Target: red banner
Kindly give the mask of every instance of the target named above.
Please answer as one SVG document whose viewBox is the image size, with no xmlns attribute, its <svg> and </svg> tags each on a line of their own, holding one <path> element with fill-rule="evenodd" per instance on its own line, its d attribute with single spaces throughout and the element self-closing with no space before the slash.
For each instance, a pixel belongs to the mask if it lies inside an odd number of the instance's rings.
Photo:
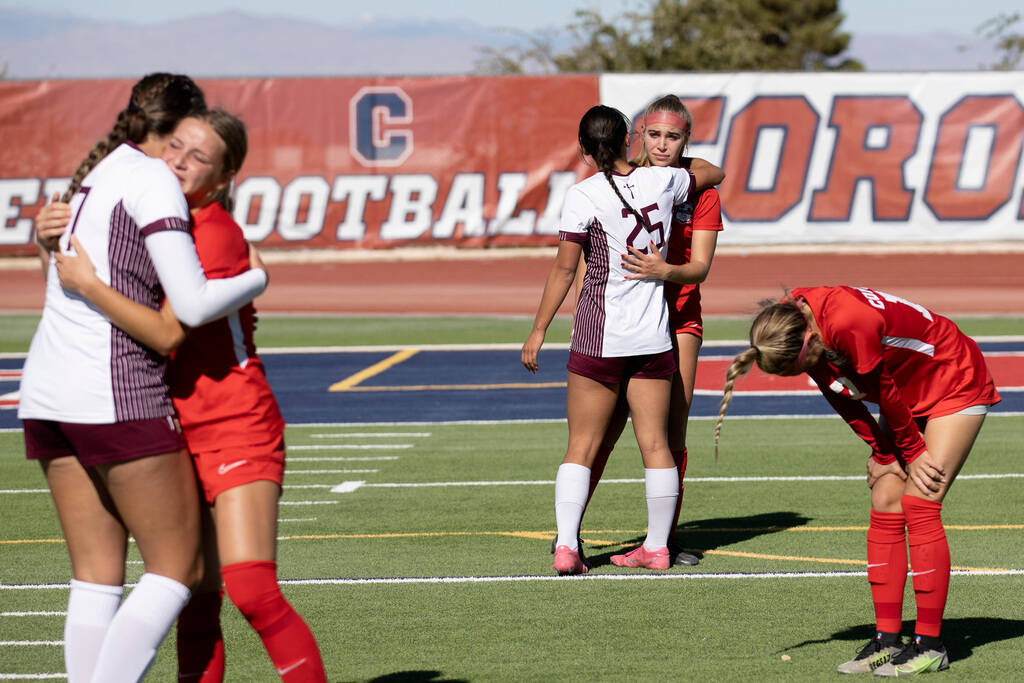
<svg viewBox="0 0 1024 683">
<path fill-rule="evenodd" d="M 1019 100 L 1024 72 L 956 74 L 608 74 L 600 76 L 235 79 L 200 80 L 210 103 L 240 115 L 249 129 L 249 156 L 237 181 L 235 215 L 250 240 L 271 248 L 384 248 L 415 245 L 474 247 L 555 244 L 563 193 L 579 179 L 593 172 L 577 159 L 577 125 L 582 112 L 601 100 L 636 118 L 654 98 L 671 92 L 688 104 L 696 119 L 687 152 L 722 165 L 728 175 L 720 190 L 726 224 L 719 245 L 929 243 L 937 244 L 1024 241 L 1024 197 L 1019 179 L 1024 171 L 1024 104 Z M 95 141 L 106 134 L 128 97 L 131 80 L 0 82 L 0 254 L 32 254 L 32 218 L 48 196 L 65 188 L 67 179 Z"/>
<path fill-rule="evenodd" d="M 525 76 L 382 79 L 232 79 L 200 81 L 209 103 L 240 115 L 249 130 L 249 153 L 236 184 L 236 217 L 250 239 L 268 247 L 365 248 L 445 244 L 462 246 L 554 244 L 563 193 L 586 171 L 577 157 L 577 127 L 581 113 L 598 101 L 598 79 L 591 76 L 529 77 Z M 48 196 L 66 187 L 67 179 L 96 140 L 104 136 L 127 101 L 132 80 L 0 82 L 0 130 L 4 151 L 0 164 L 0 254 L 31 253 L 31 219 Z"/>
</svg>

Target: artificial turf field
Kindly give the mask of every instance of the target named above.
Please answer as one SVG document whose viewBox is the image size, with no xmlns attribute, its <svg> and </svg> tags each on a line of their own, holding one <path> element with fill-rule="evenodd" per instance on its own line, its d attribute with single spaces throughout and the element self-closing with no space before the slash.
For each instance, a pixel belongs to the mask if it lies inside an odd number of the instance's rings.
<svg viewBox="0 0 1024 683">
<path fill-rule="evenodd" d="M 281 509 L 279 560 L 283 590 L 317 634 L 331 681 L 666 680 L 694 677 L 711 680 L 826 679 L 872 635 L 873 619 L 863 562 L 868 502 L 863 476 L 866 448 L 838 418 L 727 420 L 717 466 L 711 456 L 711 421 L 694 419 L 689 430 L 690 459 L 679 534 L 685 546 L 704 555 L 700 566 L 655 572 L 614 567 L 607 558 L 642 541 L 646 516 L 639 453 L 628 427 L 584 520 L 584 549 L 596 566 L 585 578 L 557 578 L 550 569 L 554 474 L 565 447 L 566 425 L 559 421 L 471 424 L 426 423 L 289 426 L 289 461 Z M 1024 417 L 992 415 L 943 507 L 955 569 L 943 633 L 952 664 L 941 680 L 1024 680 L 1019 658 L 1024 649 L 1024 471 L 1019 454 Z M 62 679 L 61 633 L 70 567 L 39 467 L 24 461 L 20 432 L 0 432 L 0 475 L 4 480 L 0 524 L 0 680 L 48 673 Z M 228 602 L 223 610 L 229 681 L 278 680 L 255 635 Z M 266 346 L 307 344 L 309 329 L 348 328 L 333 344 L 385 344 L 354 319 L 297 324 L 270 319 L 262 327 Z M 529 321 L 480 322 L 502 328 L 486 333 L 464 319 L 453 319 L 459 341 L 514 341 L 525 336 Z M 410 330 L 398 337 L 411 343 L 442 343 L 450 322 L 424 319 L 424 331 Z M 1021 321 L 994 319 L 998 330 L 979 320 L 958 321 L 970 334 L 1021 334 Z M 173 635 L 159 652 L 149 680 L 175 680 Z M 739 338 L 745 321 L 708 322 L 708 337 Z M 392 346 L 403 322 L 370 319 Z M 913 595 L 908 580 L 904 631 L 913 627 Z M 142 566 L 132 563 L 128 580 L 138 579 Z"/>
</svg>

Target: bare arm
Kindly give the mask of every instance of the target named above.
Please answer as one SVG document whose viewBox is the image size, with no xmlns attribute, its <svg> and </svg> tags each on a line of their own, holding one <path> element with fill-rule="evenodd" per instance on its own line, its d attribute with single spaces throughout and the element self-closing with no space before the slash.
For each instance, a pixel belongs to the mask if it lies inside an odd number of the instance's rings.
<svg viewBox="0 0 1024 683">
<path fill-rule="evenodd" d="M 532 329 L 522 348 L 521 361 L 526 369 L 535 374 L 538 370 L 537 356 L 546 335 L 546 331 L 573 284 L 582 252 L 582 245 L 567 241 L 560 241 L 555 260 L 546 282 Z"/>
<path fill-rule="evenodd" d="M 700 158 L 689 158 L 689 162 L 688 167 L 684 158 L 683 166 L 689 168 L 694 177 L 698 191 L 720 184 L 725 178 L 725 174 L 723 170 L 707 161 Z"/>
<path fill-rule="evenodd" d="M 175 316 L 169 304 L 165 303 L 161 310 L 157 311 L 124 296 L 100 280 L 87 253 L 73 234 L 69 243 L 78 255 L 56 253 L 57 271 L 63 288 L 77 293 L 89 300 L 116 326 L 138 341 L 162 355 L 167 356 L 185 340 L 185 330 Z"/>
<path fill-rule="evenodd" d="M 631 273 L 624 278 L 635 280 L 644 279 L 669 281 L 681 284 L 698 284 L 704 282 L 710 270 L 717 242 L 718 231 L 706 230 L 695 230 L 692 237 L 690 262 L 684 264 L 674 265 L 666 262 L 658 250 L 652 248 L 651 253 L 645 253 L 631 246 L 628 247 L 630 253 L 622 255 L 622 266 Z"/>
</svg>

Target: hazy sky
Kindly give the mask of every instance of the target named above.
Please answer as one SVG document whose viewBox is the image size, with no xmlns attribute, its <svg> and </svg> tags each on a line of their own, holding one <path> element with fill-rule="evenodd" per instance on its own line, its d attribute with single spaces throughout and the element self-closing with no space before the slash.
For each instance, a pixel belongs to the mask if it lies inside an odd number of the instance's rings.
<svg viewBox="0 0 1024 683">
<path fill-rule="evenodd" d="M 208 14 L 234 9 L 250 13 L 283 15 L 317 20 L 332 24 L 344 24 L 373 16 L 447 20 L 467 19 L 488 27 L 503 27 L 532 30 L 548 27 L 559 28 L 569 23 L 575 9 L 587 7 L 599 10 L 607 19 L 617 15 L 628 5 L 621 0 L 515 0 L 511 2 L 493 2 L 489 0 L 377 0 L 371 3 L 352 0 L 177 0 L 146 5 L 135 0 L 0 0 L 0 5 L 30 7 L 37 10 L 56 10 L 91 16 L 97 19 L 145 22 Z M 918 34 L 940 31 L 972 34 L 979 24 L 999 14 L 1021 11 L 1021 0 L 841 0 L 840 6 L 847 18 L 842 27 L 846 32 Z"/>
</svg>

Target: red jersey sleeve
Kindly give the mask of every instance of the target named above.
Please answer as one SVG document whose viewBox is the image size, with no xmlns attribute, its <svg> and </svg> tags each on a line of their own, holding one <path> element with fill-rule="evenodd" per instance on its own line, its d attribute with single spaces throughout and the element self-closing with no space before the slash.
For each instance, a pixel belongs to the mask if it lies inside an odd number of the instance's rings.
<svg viewBox="0 0 1024 683">
<path fill-rule="evenodd" d="M 837 393 L 818 383 L 822 394 L 841 418 L 849 425 L 853 432 L 865 442 L 872 449 L 872 457 L 881 464 L 887 464 L 897 460 L 896 453 L 892 443 L 881 429 L 878 423 L 862 402 Z"/>
<path fill-rule="evenodd" d="M 692 230 L 705 230 L 722 231 L 723 227 L 721 212 L 720 197 L 717 189 L 713 187 L 701 192 L 694 210 L 692 221 Z"/>
<path fill-rule="evenodd" d="M 879 408 L 881 415 L 885 417 L 895 438 L 895 447 L 906 462 L 910 462 L 924 451 L 926 447 L 912 414 L 903 397 L 895 381 L 883 362 L 877 371 L 879 386 Z"/>
<path fill-rule="evenodd" d="M 226 211 L 218 203 L 213 203 L 196 213 L 193 232 L 197 251 L 207 278 L 212 279 L 231 277 L 249 269 L 248 250 L 242 231 Z"/>
</svg>

